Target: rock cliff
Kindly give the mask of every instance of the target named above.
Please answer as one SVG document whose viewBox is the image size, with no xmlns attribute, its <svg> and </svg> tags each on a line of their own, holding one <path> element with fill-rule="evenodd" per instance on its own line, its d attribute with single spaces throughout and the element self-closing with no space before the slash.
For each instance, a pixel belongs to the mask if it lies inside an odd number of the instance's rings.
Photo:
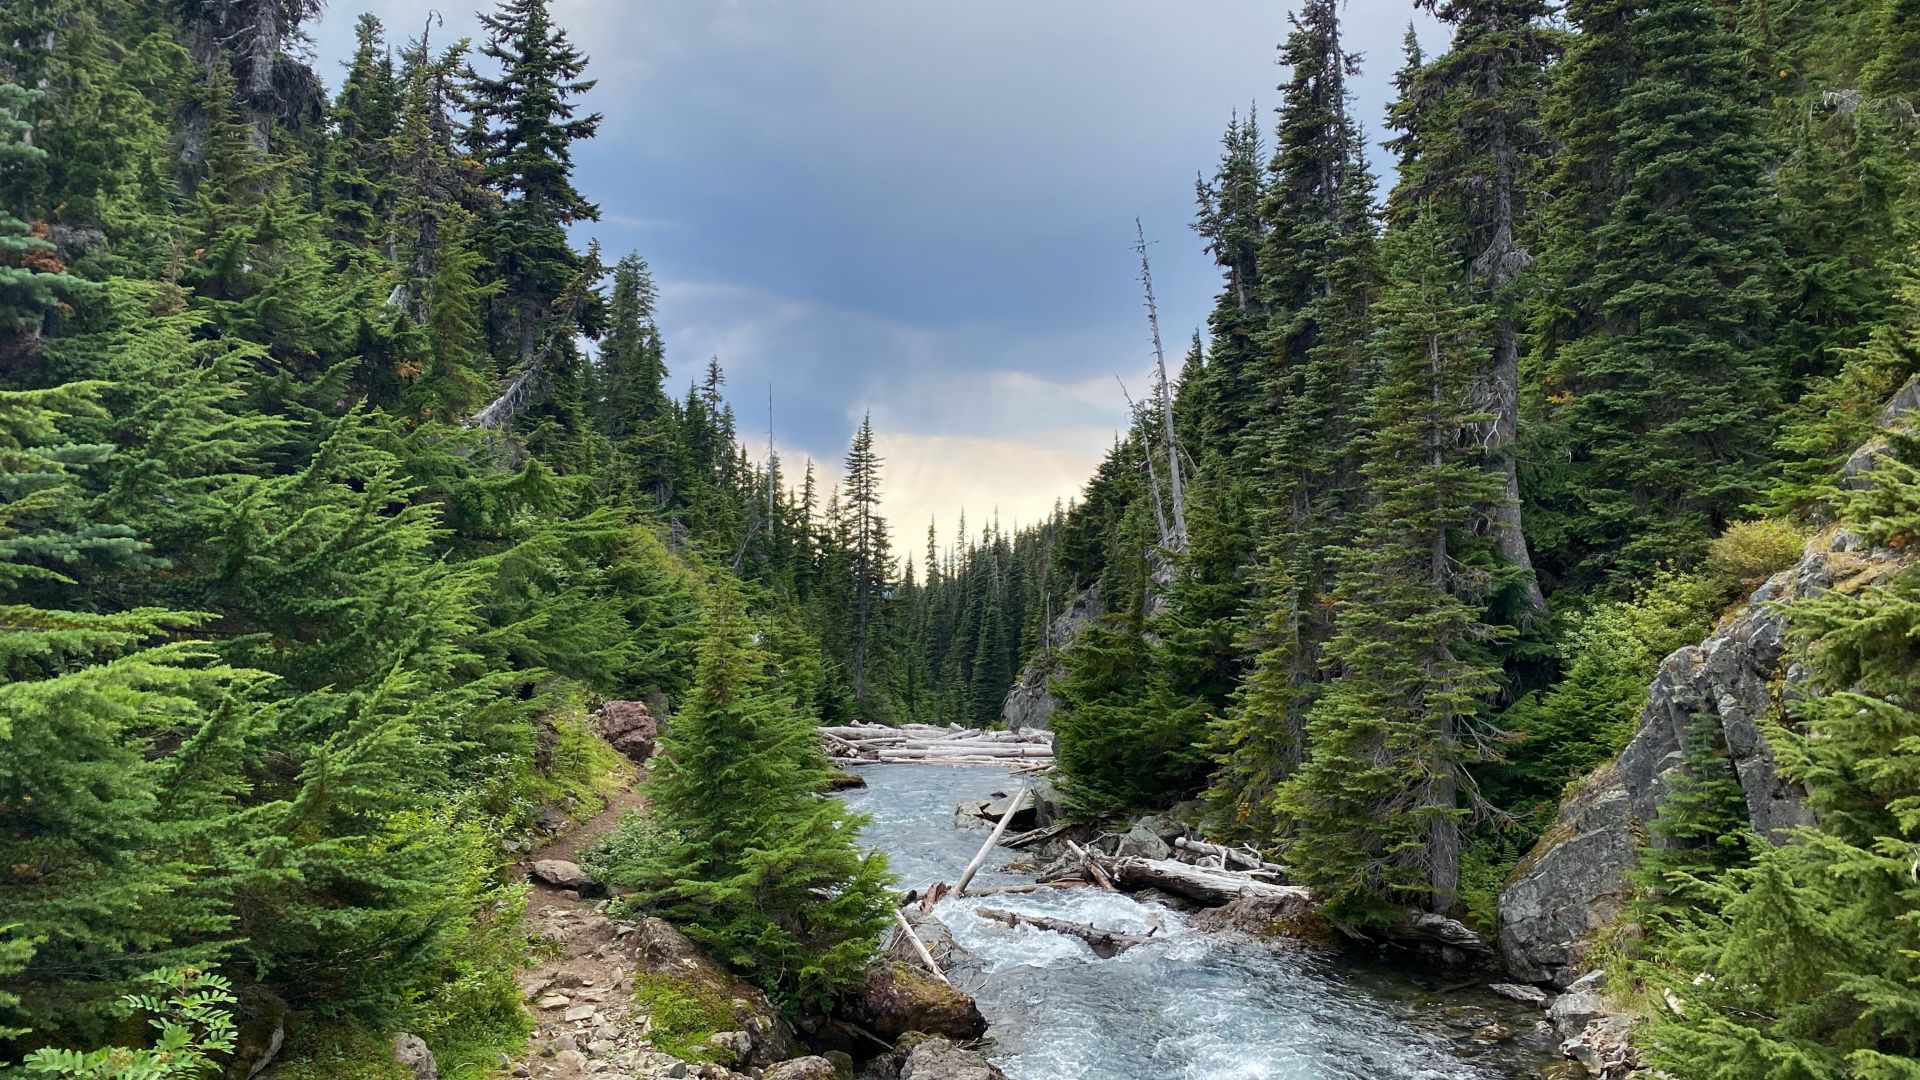
<svg viewBox="0 0 1920 1080">
<path fill-rule="evenodd" d="M 1793 827 L 1812 822 L 1799 790 L 1780 776 L 1760 721 L 1778 715 L 1800 677 L 1786 652 L 1786 606 L 1829 588 L 1851 590 L 1882 579 L 1913 560 L 1909 554 L 1865 548 L 1850 532 L 1832 528 L 1809 543 L 1796 564 L 1770 578 L 1698 645 L 1681 648 L 1662 661 L 1632 739 L 1616 760 L 1584 779 L 1564 802 L 1557 823 L 1516 870 L 1499 900 L 1501 955 L 1516 978 L 1568 986 L 1584 972 L 1583 952 L 1593 934 L 1612 920 L 1627 896 L 1638 845 L 1658 842 L 1647 831 L 1683 763 L 1699 718 L 1712 719 L 1706 733 L 1717 742 L 1745 793 L 1749 820 L 1756 831 L 1778 841 Z M 1920 380 L 1896 394 L 1879 421 L 1884 429 L 1908 427 L 1920 402 Z M 1872 465 L 1878 438 L 1856 453 L 1846 469 L 1851 484 Z"/>
<path fill-rule="evenodd" d="M 1002 719 L 1009 730 L 1046 729 L 1060 702 L 1049 691 L 1049 683 L 1063 674 L 1059 656 L 1083 628 L 1107 611 L 1097 585 L 1078 594 L 1067 610 L 1055 618 L 1048 631 L 1047 648 L 1028 662 L 1004 701 Z"/>
</svg>

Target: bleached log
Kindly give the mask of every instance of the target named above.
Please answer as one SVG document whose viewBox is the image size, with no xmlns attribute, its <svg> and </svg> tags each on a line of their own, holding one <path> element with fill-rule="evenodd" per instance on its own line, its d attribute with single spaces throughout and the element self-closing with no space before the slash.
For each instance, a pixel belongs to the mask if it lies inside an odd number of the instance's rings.
<svg viewBox="0 0 1920 1080">
<path fill-rule="evenodd" d="M 975 909 L 975 915 L 1004 923 L 1010 927 L 1024 925 L 1077 938 L 1087 943 L 1099 958 L 1108 959 L 1150 940 L 1152 935 L 1138 935 L 1098 928 L 1090 924 L 1078 924 L 1062 920 L 983 907 Z"/>
<path fill-rule="evenodd" d="M 943 983 L 949 983 L 947 977 L 923 941 L 902 912 L 896 909 L 895 914 L 899 930 L 902 932 L 931 974 Z"/>
<path fill-rule="evenodd" d="M 1107 891 L 1117 891 L 1116 883 L 1091 851 L 1082 848 L 1070 839 L 1064 842 L 1071 853 L 1081 860 L 1095 884 Z"/>
<path fill-rule="evenodd" d="M 1034 829 L 1003 840 L 1003 846 L 1016 849 L 1053 838 L 1071 827 L 1067 822 Z"/>
<path fill-rule="evenodd" d="M 932 760 L 942 757 L 989 757 L 1022 760 L 1050 759 L 1054 756 L 1051 749 L 1034 746 L 1002 746 L 990 744 L 977 745 L 939 746 L 910 744 L 886 747 L 884 752 L 893 755 Z"/>
<path fill-rule="evenodd" d="M 1309 900 L 1312 892 L 1304 887 L 1275 884 L 1247 874 L 1201 868 L 1173 860 L 1155 860 L 1129 856 L 1113 860 L 1113 876 L 1118 882 L 1131 888 L 1153 887 L 1210 905 L 1222 905 L 1244 896 L 1255 896 Z"/>
<path fill-rule="evenodd" d="M 1018 813 L 1029 794 L 1029 789 L 1023 788 L 1014 797 L 1009 809 L 1000 819 L 984 845 L 964 870 L 956 885 L 956 895 L 965 895 L 969 884 L 1006 831 L 1011 821 Z"/>
<path fill-rule="evenodd" d="M 1287 873 L 1286 867 L 1262 860 L 1252 853 L 1218 844 L 1181 837 L 1174 839 L 1174 847 L 1221 858 L 1225 863 L 1236 863 L 1250 870 L 1259 870 L 1282 875 Z"/>
</svg>

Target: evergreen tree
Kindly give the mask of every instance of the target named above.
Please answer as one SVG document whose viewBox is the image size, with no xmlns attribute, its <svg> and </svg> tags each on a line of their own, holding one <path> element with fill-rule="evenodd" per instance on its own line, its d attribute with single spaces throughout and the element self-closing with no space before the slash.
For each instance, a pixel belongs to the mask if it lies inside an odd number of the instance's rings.
<svg viewBox="0 0 1920 1080">
<path fill-rule="evenodd" d="M 502 69 L 497 76 L 473 75 L 470 90 L 475 123 L 471 131 L 472 149 L 485 165 L 487 182 L 506 203 L 497 220 L 491 223 L 484 242 L 502 286 L 493 320 L 494 346 L 523 367 L 531 363 L 542 334 L 570 334 L 573 328 L 550 326 L 550 309 L 583 265 L 568 241 L 565 229 L 576 222 L 598 220 L 599 210 L 573 187 L 572 143 L 594 137 L 601 115 L 576 116 L 575 99 L 591 90 L 595 81 L 580 78 L 588 61 L 550 17 L 548 0 L 502 0 L 495 12 L 480 16 L 488 37 L 480 52 Z"/>
<path fill-rule="evenodd" d="M 1756 493 L 1768 460 L 1768 413 L 1781 394 L 1776 356 L 1771 352 L 1776 270 L 1782 258 L 1766 190 L 1767 145 L 1744 51 L 1709 0 L 1574 0 L 1566 14 L 1580 29 L 1558 67 L 1548 122 L 1566 149 L 1557 157 L 1545 273 L 1552 282 L 1535 322 L 1540 346 L 1532 382 L 1543 389 L 1531 458 L 1544 464 L 1535 485 L 1534 537 L 1549 554 L 1549 571 L 1565 582 L 1591 586 L 1609 573 L 1622 582 L 1668 561 L 1698 559 L 1712 533 Z"/>
<path fill-rule="evenodd" d="M 701 649 L 694 692 L 665 736 L 663 765 L 649 789 L 650 812 L 673 839 L 626 872 L 639 890 L 629 903 L 674 919 L 707 947 L 790 1005 L 816 1004 L 859 978 L 894 907 L 884 856 L 859 853 L 852 835 L 860 823 L 836 801 L 816 798 L 828 775 L 811 719 L 773 685 L 767 657 L 747 644 L 748 629 L 731 598 L 720 598 Z"/>
<path fill-rule="evenodd" d="M 10 351 L 11 338 L 37 339 L 43 318 L 65 297 L 78 292 L 84 283 L 68 273 L 53 251 L 53 245 L 36 235 L 31 227 L 0 204 L 0 350 Z M 32 128 L 20 115 L 44 95 L 10 82 L 0 82 L 0 170 L 24 169 L 45 158 L 46 152 L 23 138 Z"/>
<path fill-rule="evenodd" d="M 362 14 L 355 25 L 356 47 L 340 92 L 333 103 L 332 171 L 326 218 L 333 236 L 351 250 L 391 244 L 386 227 L 391 214 L 394 136 L 398 133 L 401 89 L 379 19 L 371 14 Z"/>
<path fill-rule="evenodd" d="M 1255 575 L 1257 594 L 1251 613 L 1253 669 L 1238 708 L 1222 731 L 1220 748 L 1231 789 L 1258 793 L 1285 777 L 1304 750 L 1306 712 L 1328 634 L 1334 553 L 1350 538 L 1346 511 L 1355 504 L 1354 409 L 1368 381 L 1360 350 L 1375 276 L 1372 188 L 1358 128 L 1351 117 L 1347 81 L 1358 61 L 1342 47 L 1337 5 L 1330 0 L 1312 0 L 1293 18 L 1294 30 L 1282 50 L 1282 62 L 1289 67 L 1263 215 L 1267 223 L 1260 260 L 1261 288 L 1269 322 L 1262 337 L 1261 406 L 1237 447 L 1236 472 L 1251 479 L 1255 502 L 1254 533 L 1261 538 Z M 1244 801 L 1229 816 L 1244 822 L 1256 814 Z"/>
<path fill-rule="evenodd" d="M 1495 580 L 1486 543 L 1472 537 L 1473 516 L 1500 490 L 1502 478 L 1481 468 L 1471 431 L 1486 418 L 1475 398 L 1484 367 L 1478 351 L 1490 314 L 1461 288 L 1440 226 L 1424 216 L 1390 232 L 1383 257 L 1394 273 L 1374 312 L 1379 326 L 1369 346 L 1379 376 L 1365 404 L 1361 445 L 1369 497 L 1357 543 L 1343 555 L 1333 601 L 1338 612 L 1325 656 L 1330 683 L 1308 712 L 1306 761 L 1276 794 L 1278 804 L 1300 827 L 1286 853 L 1300 880 L 1314 887 L 1335 919 L 1391 919 L 1396 904 L 1413 900 L 1443 913 L 1458 901 L 1461 797 L 1472 786 L 1462 771 L 1485 742 L 1484 720 L 1499 671 L 1486 649 L 1501 633 L 1487 621 L 1483 606 Z"/>
</svg>

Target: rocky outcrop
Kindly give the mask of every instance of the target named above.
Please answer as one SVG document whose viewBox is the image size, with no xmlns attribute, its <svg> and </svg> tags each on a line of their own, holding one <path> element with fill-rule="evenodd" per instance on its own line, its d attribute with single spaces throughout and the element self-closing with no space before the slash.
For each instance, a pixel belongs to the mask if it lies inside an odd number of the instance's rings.
<svg viewBox="0 0 1920 1080">
<path fill-rule="evenodd" d="M 594 729 L 615 749 L 637 764 L 646 762 L 655 753 L 659 730 L 658 722 L 652 709 L 643 701 L 613 700 L 605 703 L 594 717 Z"/>
<path fill-rule="evenodd" d="M 1028 662 L 1005 699 L 1002 715 L 1003 723 L 1011 730 L 1046 729 L 1060 704 L 1049 690 L 1049 684 L 1064 674 L 1059 655 L 1077 636 L 1082 629 L 1105 612 L 1105 605 L 1097 585 L 1079 593 L 1065 612 L 1056 617 L 1048 629 L 1046 647 Z"/>
<path fill-rule="evenodd" d="M 1851 533 L 1834 528 L 1811 540 L 1795 565 L 1772 576 L 1700 644 L 1679 649 L 1661 663 L 1631 741 L 1616 760 L 1582 781 L 1564 803 L 1558 821 L 1517 869 L 1499 900 L 1501 954 L 1515 977 L 1567 986 L 1583 971 L 1583 951 L 1594 932 L 1613 920 L 1626 896 L 1638 845 L 1660 842 L 1649 830 L 1696 738 L 1709 738 L 1743 788 L 1749 820 L 1754 830 L 1777 841 L 1812 819 L 1799 788 L 1780 775 L 1762 720 L 1780 715 L 1802 674 L 1789 662 L 1786 637 L 1788 604 L 1830 589 L 1851 591 L 1884 579 L 1912 562 L 1912 556 L 1896 551 L 1865 548 Z M 1881 428 L 1891 431 L 1910 427 L 1920 405 L 1920 379 L 1899 391 L 1879 418 Z M 1849 483 L 1860 484 L 1884 449 L 1884 438 L 1862 447 L 1847 465 Z"/>
<path fill-rule="evenodd" d="M 911 965 L 885 959 L 871 967 L 863 984 L 842 993 L 835 1006 L 833 1019 L 892 1042 L 911 1031 L 964 1041 L 980 1038 L 986 1031 L 986 1022 L 970 996 Z"/>
<path fill-rule="evenodd" d="M 1612 920 L 1627 895 L 1638 845 L 1659 842 L 1648 829 L 1687 757 L 1691 738 L 1712 738 L 1745 792 L 1749 819 L 1756 831 L 1776 839 L 1812 820 L 1799 789 L 1781 777 L 1762 729 L 1763 717 L 1780 715 L 1782 701 L 1800 675 L 1786 663 L 1786 604 L 1833 587 L 1851 589 L 1886 576 L 1907 562 L 1895 551 L 1862 550 L 1852 534 L 1834 530 L 1812 542 L 1796 565 L 1773 576 L 1699 645 L 1681 648 L 1664 660 L 1650 690 L 1633 738 L 1617 759 L 1581 782 L 1563 805 L 1559 820 L 1518 868 L 1499 900 L 1501 954 L 1513 974 L 1523 980 L 1567 985 L 1582 972 L 1582 953 L 1589 935 Z"/>
</svg>

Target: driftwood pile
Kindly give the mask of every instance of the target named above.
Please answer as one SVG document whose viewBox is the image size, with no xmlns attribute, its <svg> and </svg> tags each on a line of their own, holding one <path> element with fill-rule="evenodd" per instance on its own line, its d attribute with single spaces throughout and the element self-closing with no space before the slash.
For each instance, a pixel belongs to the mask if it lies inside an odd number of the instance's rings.
<svg viewBox="0 0 1920 1080">
<path fill-rule="evenodd" d="M 992 766 L 1024 772 L 1040 772 L 1051 767 L 1054 759 L 1051 733 L 1043 731 L 995 731 L 926 725 L 891 726 L 854 724 L 818 728 L 827 756 L 849 763 L 860 762 Z"/>
</svg>

